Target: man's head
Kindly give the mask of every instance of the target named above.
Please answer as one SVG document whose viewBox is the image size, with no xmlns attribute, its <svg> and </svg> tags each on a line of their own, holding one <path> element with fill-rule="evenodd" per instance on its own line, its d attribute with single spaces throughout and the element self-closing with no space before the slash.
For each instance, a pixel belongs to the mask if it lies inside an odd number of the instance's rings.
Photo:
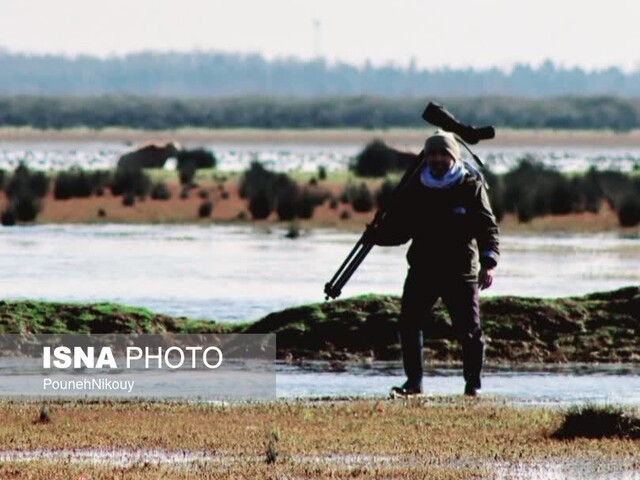
<svg viewBox="0 0 640 480">
<path fill-rule="evenodd" d="M 447 132 L 438 129 L 433 135 L 427 138 L 424 149 L 427 166 L 431 174 L 435 178 L 442 178 L 452 166 L 454 162 L 458 160 L 460 156 L 460 147 L 453 135 Z"/>
</svg>

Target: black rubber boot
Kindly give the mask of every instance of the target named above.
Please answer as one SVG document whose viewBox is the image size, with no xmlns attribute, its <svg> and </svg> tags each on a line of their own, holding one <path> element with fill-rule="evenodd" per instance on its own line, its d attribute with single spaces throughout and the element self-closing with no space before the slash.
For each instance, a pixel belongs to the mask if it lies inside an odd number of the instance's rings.
<svg viewBox="0 0 640 480">
<path fill-rule="evenodd" d="M 467 340 L 463 344 L 463 373 L 466 384 L 465 390 L 465 394 L 470 395 L 475 395 L 467 392 L 475 391 L 476 392 L 481 389 L 481 373 L 483 364 L 484 350 L 484 343 L 481 334 L 479 335 Z"/>
<path fill-rule="evenodd" d="M 407 380 L 403 386 L 415 390 L 422 391 L 423 367 L 423 334 L 421 330 L 413 329 L 402 329 L 400 332 L 400 338 L 402 350 L 403 364 Z"/>
<path fill-rule="evenodd" d="M 420 384 L 417 385 L 407 381 L 401 386 L 396 386 L 392 387 L 391 392 L 391 397 L 408 397 L 422 395 L 423 392 Z"/>
</svg>

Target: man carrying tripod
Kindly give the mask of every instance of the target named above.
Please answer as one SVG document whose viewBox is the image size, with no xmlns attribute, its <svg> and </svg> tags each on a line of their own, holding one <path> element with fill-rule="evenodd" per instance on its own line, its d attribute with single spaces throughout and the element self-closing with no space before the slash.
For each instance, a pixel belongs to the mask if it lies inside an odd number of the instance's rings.
<svg viewBox="0 0 640 480">
<path fill-rule="evenodd" d="M 423 365 L 422 351 L 424 320 L 438 298 L 442 299 L 451 317 L 454 330 L 461 343 L 466 395 L 476 395 L 481 386 L 480 380 L 483 358 L 484 344 L 479 312 L 479 289 L 490 288 L 499 254 L 498 243 L 498 228 L 491 209 L 482 177 L 474 168 L 460 160 L 460 146 L 452 134 L 439 130 L 425 141 L 423 168 L 419 168 L 405 186 L 386 216 L 385 221 L 368 228 L 363 237 L 364 243 L 386 246 L 398 245 L 413 240 L 407 255 L 409 269 L 403 292 L 399 328 L 404 368 L 407 378 L 403 386 L 392 388 L 392 393 L 405 396 L 422 393 Z"/>
</svg>

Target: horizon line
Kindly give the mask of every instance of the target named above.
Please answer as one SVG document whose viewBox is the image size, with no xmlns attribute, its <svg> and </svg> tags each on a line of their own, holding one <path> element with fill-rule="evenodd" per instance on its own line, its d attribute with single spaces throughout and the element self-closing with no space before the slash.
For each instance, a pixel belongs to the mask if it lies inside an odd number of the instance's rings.
<svg viewBox="0 0 640 480">
<path fill-rule="evenodd" d="M 410 61 L 408 65 L 388 60 L 383 62 L 366 59 L 359 63 L 336 59 L 325 56 L 307 57 L 291 54 L 269 56 L 257 51 L 249 52 L 194 48 L 188 50 L 180 49 L 153 49 L 153 48 L 133 50 L 126 52 L 102 54 L 86 52 L 44 52 L 16 50 L 0 45 L 0 55 L 31 57 L 35 58 L 58 57 L 67 60 L 86 58 L 104 61 L 123 59 L 148 54 L 161 56 L 166 55 L 215 55 L 244 58 L 257 57 L 267 63 L 275 63 L 287 61 L 313 64 L 319 61 L 331 67 L 340 66 L 347 66 L 359 69 L 363 69 L 369 67 L 374 69 L 389 68 L 408 71 L 413 70 L 417 72 L 458 71 L 471 70 L 477 72 L 483 72 L 497 70 L 510 75 L 517 67 L 526 67 L 536 71 L 548 66 L 557 71 L 568 71 L 577 69 L 589 74 L 605 72 L 609 70 L 617 70 L 626 75 L 640 74 L 640 66 L 633 69 L 628 69 L 620 65 L 613 64 L 600 67 L 587 67 L 583 65 L 566 65 L 560 61 L 548 58 L 540 62 L 517 61 L 504 66 L 496 65 L 487 66 L 471 65 L 460 66 L 446 65 L 438 65 L 426 67 L 418 67 Z"/>
</svg>

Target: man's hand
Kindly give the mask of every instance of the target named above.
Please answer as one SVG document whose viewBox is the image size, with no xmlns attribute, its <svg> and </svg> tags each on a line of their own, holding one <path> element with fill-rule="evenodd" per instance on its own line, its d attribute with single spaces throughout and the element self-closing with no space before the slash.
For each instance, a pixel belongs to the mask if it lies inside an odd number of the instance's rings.
<svg viewBox="0 0 640 480">
<path fill-rule="evenodd" d="M 481 268 L 479 274 L 478 282 L 481 290 L 487 289 L 492 285 L 494 274 L 494 268 Z"/>
</svg>

